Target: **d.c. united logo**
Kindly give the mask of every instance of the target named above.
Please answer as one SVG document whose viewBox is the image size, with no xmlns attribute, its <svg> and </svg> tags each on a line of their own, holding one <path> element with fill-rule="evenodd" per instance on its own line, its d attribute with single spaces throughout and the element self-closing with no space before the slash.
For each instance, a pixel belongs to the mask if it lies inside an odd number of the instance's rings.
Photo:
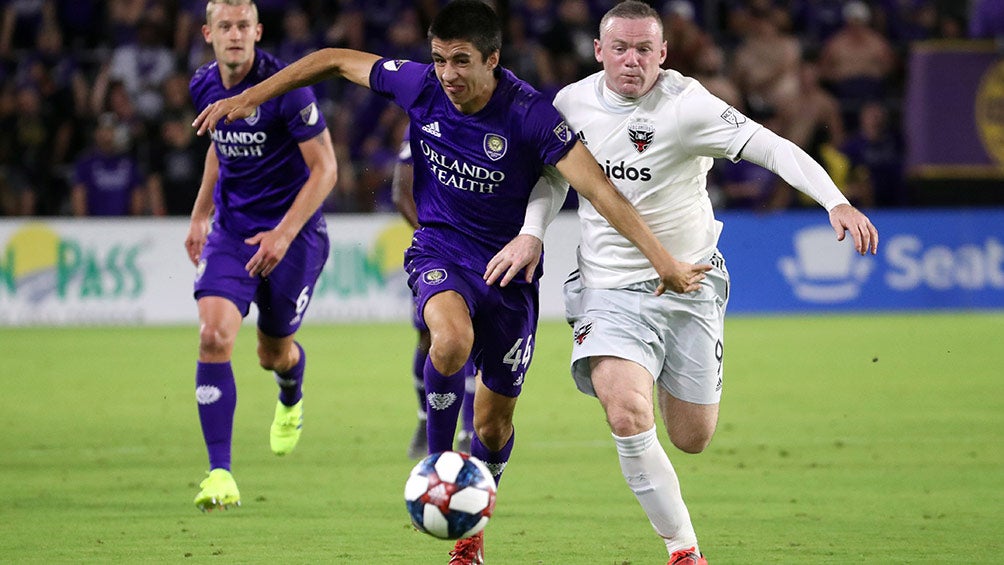
<svg viewBox="0 0 1004 565">
<path fill-rule="evenodd" d="M 498 134 L 490 133 L 485 135 L 483 145 L 486 154 L 492 161 L 496 161 L 500 159 L 506 154 L 507 148 L 507 140 Z"/>
<path fill-rule="evenodd" d="M 643 123 L 636 123 L 628 127 L 628 135 L 631 142 L 639 154 L 645 152 L 653 140 L 654 136 L 654 127 L 649 124 Z"/>
<path fill-rule="evenodd" d="M 582 325 L 576 328 L 573 333 L 573 339 L 577 345 L 581 345 L 585 340 L 591 332 L 592 327 L 592 323 L 590 322 Z"/>
</svg>

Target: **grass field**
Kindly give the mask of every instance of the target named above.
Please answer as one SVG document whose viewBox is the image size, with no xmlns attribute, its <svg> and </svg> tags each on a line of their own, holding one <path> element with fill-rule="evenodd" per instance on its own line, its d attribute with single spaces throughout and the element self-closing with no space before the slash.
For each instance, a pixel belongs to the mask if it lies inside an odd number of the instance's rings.
<svg viewBox="0 0 1004 565">
<path fill-rule="evenodd" d="M 442 564 L 451 545 L 411 530 L 402 500 L 403 483 L 413 463 L 404 456 L 416 413 L 409 372 L 414 333 L 403 325 L 304 326 L 300 338 L 308 352 L 305 432 L 297 451 L 281 460 L 269 452 L 267 435 L 275 400 L 275 382 L 256 365 L 252 328 L 244 327 L 234 356 L 239 392 L 233 467 L 245 501 L 240 509 L 201 515 L 191 503 L 207 464 L 193 399 L 196 327 L 127 329 L 0 329 L 2 395 L 0 477 L 0 563 L 142 562 Z M 1003 563 L 1004 552 L 1004 314 L 929 314 L 832 317 L 730 318 L 727 329 L 726 377 L 719 430 L 709 450 L 695 457 L 670 449 L 705 553 L 713 565 L 761 563 Z M 598 403 L 576 392 L 566 371 L 570 333 L 564 323 L 542 323 L 537 348 L 517 414 L 517 447 L 502 484 L 496 514 L 487 530 L 487 556 L 491 564 L 664 564 L 666 552 L 621 478 L 615 452 Z"/>
</svg>

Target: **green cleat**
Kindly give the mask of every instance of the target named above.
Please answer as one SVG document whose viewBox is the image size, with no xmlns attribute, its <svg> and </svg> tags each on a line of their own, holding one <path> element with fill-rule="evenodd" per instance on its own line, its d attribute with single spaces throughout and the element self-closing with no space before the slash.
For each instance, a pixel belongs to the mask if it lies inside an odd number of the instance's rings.
<svg viewBox="0 0 1004 565">
<path fill-rule="evenodd" d="M 201 490 L 195 498 L 194 502 L 197 507 L 206 513 L 215 509 L 226 509 L 231 507 L 240 506 L 240 494 L 234 478 L 228 470 L 221 468 L 217 468 L 209 471 L 209 476 L 200 483 Z"/>
<path fill-rule="evenodd" d="M 291 407 L 283 405 L 281 401 L 277 402 L 274 419 L 270 431 L 270 442 L 271 450 L 277 455 L 284 455 L 289 453 L 295 448 L 301 435 L 303 419 L 303 398 Z"/>
</svg>

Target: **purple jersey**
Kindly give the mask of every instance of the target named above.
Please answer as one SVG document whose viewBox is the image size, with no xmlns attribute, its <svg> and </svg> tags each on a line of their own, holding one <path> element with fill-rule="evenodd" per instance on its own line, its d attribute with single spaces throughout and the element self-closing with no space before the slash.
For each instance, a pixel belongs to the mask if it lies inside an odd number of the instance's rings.
<svg viewBox="0 0 1004 565">
<path fill-rule="evenodd" d="M 97 152 L 85 155 L 77 162 L 75 168 L 75 183 L 85 186 L 87 202 L 87 213 L 91 216 L 122 216 L 131 214 L 131 203 L 134 191 L 142 185 L 144 180 L 135 161 L 129 155 L 105 155 Z"/>
<path fill-rule="evenodd" d="M 322 133 L 327 126 L 310 88 L 299 88 L 263 103 L 252 115 L 229 124 L 220 121 L 211 136 L 219 161 L 219 178 L 214 191 L 215 224 L 236 234 L 246 236 L 273 229 L 287 212 L 309 175 L 309 170 L 297 145 Z M 285 65 L 278 59 L 256 48 L 252 69 L 240 83 L 229 89 L 224 88 L 216 60 L 195 71 L 189 89 L 197 112 L 217 100 L 236 95 L 273 74 Z M 304 227 L 305 231 L 323 224 L 323 217 L 319 209 Z"/>
<path fill-rule="evenodd" d="M 384 59 L 373 66 L 370 77 L 371 89 L 391 99 L 407 111 L 410 119 L 409 133 L 414 165 L 414 195 L 421 229 L 416 232 L 413 245 L 482 274 L 489 260 L 520 232 L 531 191 L 546 164 L 553 165 L 566 155 L 576 141 L 576 137 L 550 102 L 528 84 L 504 69 L 497 70 L 498 84 L 488 104 L 473 115 L 465 115 L 456 109 L 444 93 L 431 64 Z"/>
</svg>

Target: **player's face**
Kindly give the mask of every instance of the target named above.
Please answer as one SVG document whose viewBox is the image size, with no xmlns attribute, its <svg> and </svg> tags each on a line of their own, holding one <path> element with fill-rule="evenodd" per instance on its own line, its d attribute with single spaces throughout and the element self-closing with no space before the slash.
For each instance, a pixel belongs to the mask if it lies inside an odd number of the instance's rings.
<svg viewBox="0 0 1004 565">
<path fill-rule="evenodd" d="M 667 46 L 657 21 L 651 18 L 640 19 L 614 18 L 609 19 L 601 34 L 600 39 L 594 41 L 595 58 L 603 65 L 607 86 L 622 96 L 633 98 L 644 95 L 652 88 L 659 76 L 660 66 L 667 56 Z"/>
<path fill-rule="evenodd" d="M 434 38 L 431 41 L 432 56 L 436 74 L 446 95 L 458 110 L 465 114 L 471 114 L 483 108 L 490 99 L 496 85 L 494 70 L 498 66 L 499 55 L 496 51 L 486 58 L 468 41 L 453 40 L 445 41 Z"/>
<path fill-rule="evenodd" d="M 209 23 L 203 26 L 202 30 L 206 43 L 212 44 L 216 58 L 220 65 L 228 68 L 231 72 L 250 67 L 254 58 L 254 44 L 261 39 L 262 27 L 258 22 L 254 8 L 248 4 L 235 6 L 219 3 L 214 5 Z"/>
</svg>

